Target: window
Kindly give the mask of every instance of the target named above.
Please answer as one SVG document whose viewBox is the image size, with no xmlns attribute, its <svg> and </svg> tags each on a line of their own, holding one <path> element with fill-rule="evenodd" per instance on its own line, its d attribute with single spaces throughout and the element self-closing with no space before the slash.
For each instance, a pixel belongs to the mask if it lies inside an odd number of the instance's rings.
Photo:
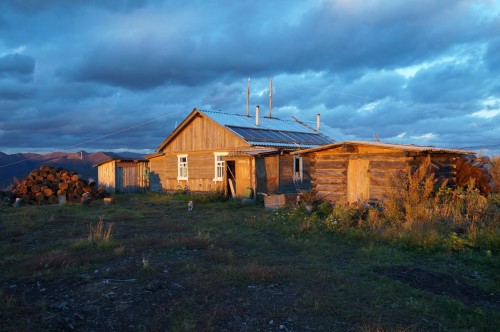
<svg viewBox="0 0 500 332">
<path fill-rule="evenodd" d="M 188 178 L 188 160 L 187 155 L 178 155 L 178 180 L 187 180 Z"/>
<path fill-rule="evenodd" d="M 218 152 L 214 153 L 215 169 L 215 175 L 213 180 L 216 181 L 221 181 L 223 180 L 225 164 L 224 160 L 222 158 L 228 154 L 227 152 L 221 153 L 216 153 Z"/>
<path fill-rule="evenodd" d="M 293 168 L 293 172 L 294 180 L 298 181 L 298 180 L 302 181 L 303 179 L 303 158 L 298 156 L 294 156 Z"/>
</svg>

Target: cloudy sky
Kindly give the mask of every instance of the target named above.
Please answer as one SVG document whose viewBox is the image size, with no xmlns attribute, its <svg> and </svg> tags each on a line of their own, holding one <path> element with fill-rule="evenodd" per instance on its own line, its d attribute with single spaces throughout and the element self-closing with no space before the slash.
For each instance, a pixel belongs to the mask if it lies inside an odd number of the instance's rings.
<svg viewBox="0 0 500 332">
<path fill-rule="evenodd" d="M 500 154 L 500 0 L 417 0 L 413 1 L 373 0 L 250 1 L 60 0 L 1 0 L 0 8 L 0 151 L 8 153 L 88 150 L 152 152 L 183 118 L 194 108 L 245 114 L 245 90 L 250 77 L 252 110 L 257 103 L 267 112 L 269 78 L 273 78 L 273 115 L 285 118 L 292 116 L 305 120 L 314 120 L 317 113 L 321 113 L 322 120 L 349 139 L 374 140 L 375 134 L 381 141 L 471 149 L 486 154 Z"/>
</svg>

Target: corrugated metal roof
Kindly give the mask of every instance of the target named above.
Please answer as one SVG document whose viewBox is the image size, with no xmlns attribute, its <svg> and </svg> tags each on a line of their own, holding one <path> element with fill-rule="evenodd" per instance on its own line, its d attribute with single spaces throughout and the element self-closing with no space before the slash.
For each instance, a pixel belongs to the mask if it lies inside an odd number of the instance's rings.
<svg viewBox="0 0 500 332">
<path fill-rule="evenodd" d="M 102 165 L 113 161 L 120 162 L 137 162 L 135 163 L 144 162 L 148 162 L 148 160 L 143 158 L 126 158 L 114 157 L 116 158 L 111 158 L 103 161 L 99 163 L 94 165 L 93 167 L 101 166 Z"/>
<path fill-rule="evenodd" d="M 318 145 L 316 144 L 300 144 L 292 143 L 272 142 L 251 141 L 248 141 L 249 144 L 256 146 L 268 146 L 281 147 L 285 147 L 297 149 L 305 149 L 318 147 Z"/>
<path fill-rule="evenodd" d="M 199 110 L 204 114 L 223 126 L 230 126 L 251 128 L 273 130 L 279 130 L 309 133 L 312 131 L 293 119 L 287 120 L 275 118 L 271 118 L 264 116 L 259 116 L 259 126 L 255 126 L 255 116 L 248 116 L 240 114 L 236 114 L 213 111 L 209 111 Z"/>
<path fill-rule="evenodd" d="M 258 146 L 268 146 L 301 148 L 314 147 L 325 144 L 333 143 L 342 136 L 333 129 L 322 123 L 319 131 L 315 127 L 317 122 L 307 121 L 299 121 L 292 119 L 288 120 L 265 116 L 259 117 L 259 124 L 257 127 L 255 116 L 250 116 L 212 111 L 200 111 L 200 112 L 244 139 L 250 144 Z"/>
<path fill-rule="evenodd" d="M 432 146 L 425 146 L 411 145 L 397 144 L 377 142 L 361 141 L 343 141 L 325 145 L 319 147 L 315 147 L 304 150 L 293 152 L 295 154 L 300 154 L 319 151 L 325 150 L 333 148 L 347 144 L 358 145 L 364 145 L 384 148 L 402 150 L 406 151 L 421 152 L 447 153 L 458 154 L 475 154 L 475 152 L 456 149 L 441 148 Z"/>
<path fill-rule="evenodd" d="M 275 148 L 267 147 L 254 147 L 256 148 L 252 148 L 240 150 L 231 151 L 227 156 L 228 157 L 241 156 L 259 156 L 264 155 L 275 154 L 279 153 L 279 150 Z"/>
</svg>

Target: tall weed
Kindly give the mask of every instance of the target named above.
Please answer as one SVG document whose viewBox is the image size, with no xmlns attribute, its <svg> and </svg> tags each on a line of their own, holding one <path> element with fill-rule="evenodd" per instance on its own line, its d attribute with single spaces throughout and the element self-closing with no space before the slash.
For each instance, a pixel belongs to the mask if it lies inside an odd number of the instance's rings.
<svg viewBox="0 0 500 332">
<path fill-rule="evenodd" d="M 114 223 L 106 224 L 101 216 L 100 219 L 95 226 L 91 223 L 89 226 L 89 230 L 88 241 L 96 245 L 100 248 L 105 249 L 111 247 L 112 243 L 111 238 L 114 226 Z"/>
<path fill-rule="evenodd" d="M 494 197 L 489 199 L 483 196 L 475 186 L 474 181 L 470 181 L 464 188 L 450 188 L 445 181 L 438 181 L 432 171 L 433 165 L 428 157 L 418 169 L 396 172 L 387 178 L 385 197 L 376 205 L 355 205 L 344 203 L 336 204 L 332 212 L 323 220 L 323 226 L 330 231 L 345 231 L 351 229 L 359 229 L 366 237 L 382 239 L 405 247 L 432 250 L 446 249 L 454 251 L 458 251 L 470 248 L 479 248 L 496 252 L 500 251 L 500 230 L 499 226 L 500 210 Z"/>
</svg>

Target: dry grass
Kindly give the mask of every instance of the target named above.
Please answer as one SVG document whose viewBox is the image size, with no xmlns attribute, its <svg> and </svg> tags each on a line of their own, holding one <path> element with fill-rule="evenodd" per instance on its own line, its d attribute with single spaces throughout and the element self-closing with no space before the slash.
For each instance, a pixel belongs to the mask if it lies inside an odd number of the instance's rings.
<svg viewBox="0 0 500 332">
<path fill-rule="evenodd" d="M 494 181 L 496 182 L 496 186 L 493 191 L 493 192 L 498 193 L 500 193 L 500 156 L 496 156 L 491 159 L 491 167 L 490 172 L 492 176 Z"/>
<path fill-rule="evenodd" d="M 497 301 L 489 297 L 472 302 L 449 291 L 459 287 L 453 281 L 446 285 L 440 282 L 436 294 L 427 290 L 414 278 L 406 282 L 381 273 L 380 269 L 394 271 L 399 276 L 412 277 L 405 271 L 419 269 L 431 275 L 445 274 L 451 280 L 464 280 L 478 291 L 498 293 L 498 252 L 493 249 L 499 241 L 498 226 L 481 218 L 474 219 L 463 199 L 460 208 L 462 221 L 441 220 L 428 222 L 422 218 L 407 220 L 402 209 L 402 220 L 387 222 L 385 211 L 361 206 L 321 206 L 312 214 L 299 207 L 266 212 L 262 206 L 244 206 L 233 203 L 197 203 L 189 214 L 184 203 L 169 201 L 167 196 L 158 197 L 149 195 L 117 195 L 114 207 L 91 205 L 92 210 L 79 206 L 66 206 L 55 211 L 53 219 L 30 212 L 27 222 L 15 215 L 26 213 L 19 209 L 0 210 L 0 228 L 10 237 L 0 236 L 0 267 L 0 310 L 0 318 L 6 331 L 39 330 L 69 330 L 62 317 L 76 317 L 85 312 L 85 319 L 74 319 L 74 329 L 84 331 L 100 330 L 104 321 L 117 330 L 187 330 L 210 331 L 235 330 L 351 331 L 434 330 L 489 330 L 500 325 Z M 98 241 L 108 241 L 113 250 L 99 250 Z M 421 279 L 427 285 L 434 285 L 443 278 Z M 53 307 L 62 303 L 68 307 L 64 311 Z M 54 314 L 61 315 L 61 320 L 52 319 Z M 327 220 L 340 226 L 328 226 Z"/>
<path fill-rule="evenodd" d="M 89 231 L 88 240 L 95 243 L 100 244 L 110 242 L 114 226 L 114 223 L 105 223 L 102 216 L 95 226 L 91 223 L 89 226 Z"/>
<path fill-rule="evenodd" d="M 428 250 L 440 250 L 445 249 L 456 251 L 472 248 L 488 250 L 495 252 L 500 252 L 500 214 L 498 205 L 493 198 L 489 199 L 481 194 L 472 181 L 464 188 L 451 188 L 447 186 L 447 182 L 438 182 L 434 175 L 431 162 L 428 158 L 420 167 L 414 171 L 409 170 L 393 174 L 387 179 L 386 194 L 384 199 L 379 203 L 381 208 L 374 208 L 363 205 L 337 204 L 330 215 L 324 219 L 323 224 L 330 231 L 349 231 L 355 229 L 363 236 L 400 244 L 408 248 L 418 248 Z"/>
</svg>

